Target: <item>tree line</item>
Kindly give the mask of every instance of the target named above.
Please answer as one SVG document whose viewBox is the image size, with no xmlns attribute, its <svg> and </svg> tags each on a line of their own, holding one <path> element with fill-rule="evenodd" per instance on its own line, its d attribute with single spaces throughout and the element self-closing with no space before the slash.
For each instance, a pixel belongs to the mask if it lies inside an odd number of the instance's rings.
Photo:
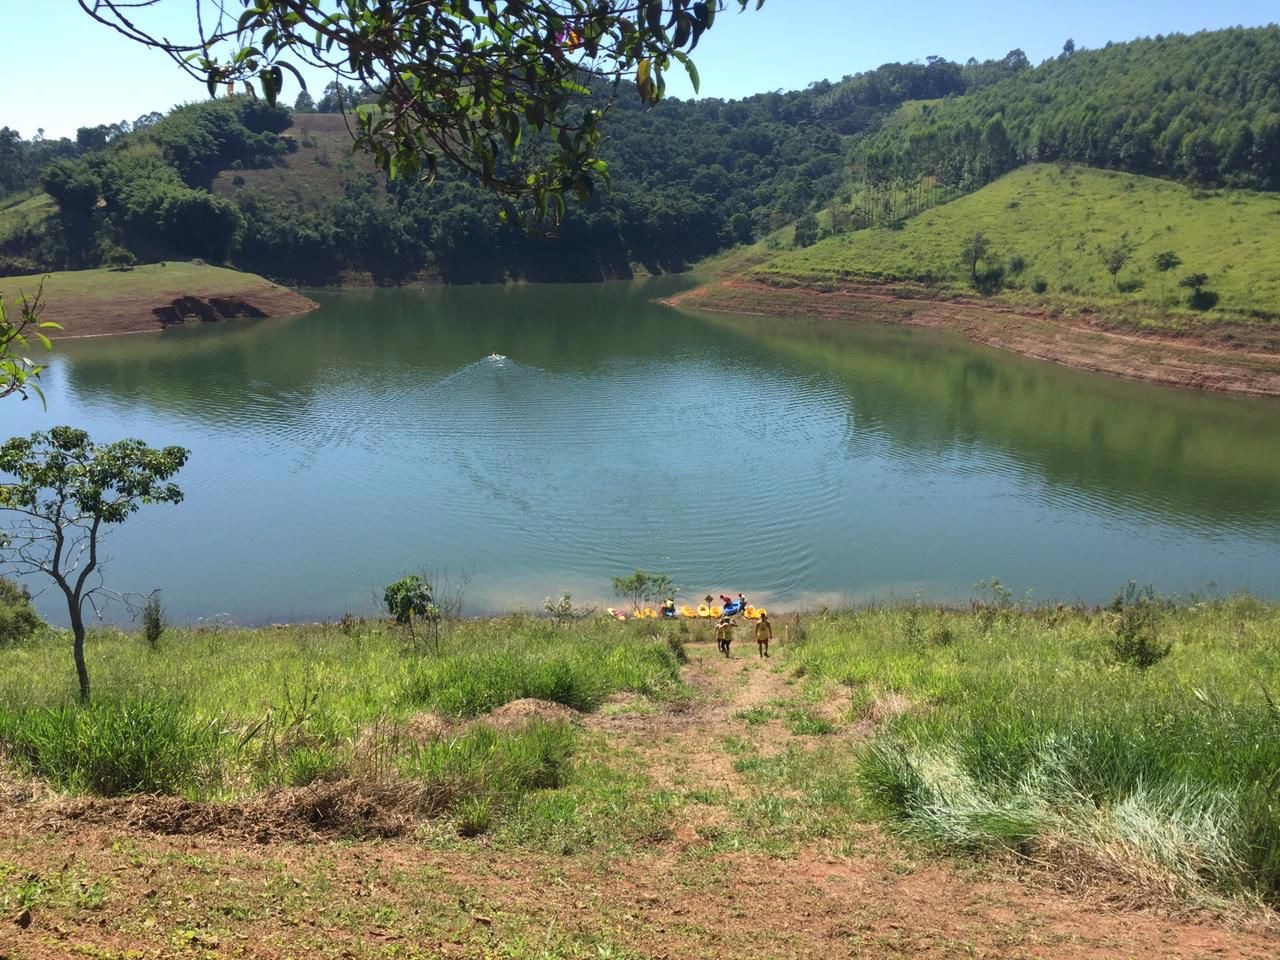
<svg viewBox="0 0 1280 960">
<path fill-rule="evenodd" d="M 582 107 L 609 105 L 598 155 L 608 163 L 610 186 L 571 206 L 554 226 L 512 206 L 474 177 L 444 164 L 431 184 L 410 176 L 389 180 L 357 158 L 339 196 L 263 188 L 247 177 L 230 192 L 208 189 L 219 172 L 310 162 L 290 128 L 289 111 L 244 97 L 212 100 L 106 127 L 82 128 L 74 140 L 24 139 L 0 129 L 0 198 L 43 188 L 58 204 L 54 220 L 0 225 L 0 274 L 194 256 L 247 269 L 287 282 L 329 283 L 352 271 L 386 284 L 409 281 L 587 280 L 630 275 L 635 268 L 664 272 L 796 222 L 799 245 L 829 233 L 897 221 L 984 184 L 1024 162 L 1064 160 L 1211 185 L 1280 189 L 1280 27 L 1146 39 L 1084 51 L 1068 41 L 1062 54 L 1034 68 L 1019 49 L 998 60 L 893 64 L 798 91 L 765 93 L 740 100 L 658 101 L 601 90 Z M 296 113 L 366 110 L 379 92 L 333 83 L 315 100 L 303 93 L 295 102 Z"/>
<path fill-rule="evenodd" d="M 859 143 L 852 159 L 857 176 L 876 182 L 917 180 L 924 175 L 961 189 L 975 189 L 1022 163 L 1066 161 L 1209 186 L 1272 190 L 1280 188 L 1280 26 L 1152 37 L 1084 51 L 1068 41 L 1061 55 L 1038 66 L 1012 64 L 1007 76 L 968 95 L 919 104 Z"/>
</svg>

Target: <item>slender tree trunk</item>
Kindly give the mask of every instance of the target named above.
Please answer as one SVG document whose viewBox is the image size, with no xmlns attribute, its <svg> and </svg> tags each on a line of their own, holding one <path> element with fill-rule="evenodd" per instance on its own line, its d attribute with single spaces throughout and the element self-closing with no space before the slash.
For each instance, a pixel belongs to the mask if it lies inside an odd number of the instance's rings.
<svg viewBox="0 0 1280 960">
<path fill-rule="evenodd" d="M 74 658 L 79 684 L 79 697 L 81 704 L 88 704 L 90 697 L 90 682 L 84 655 L 85 628 L 80 610 L 76 607 L 72 607 L 70 611 L 71 623 L 74 638 L 73 643 Z"/>
</svg>

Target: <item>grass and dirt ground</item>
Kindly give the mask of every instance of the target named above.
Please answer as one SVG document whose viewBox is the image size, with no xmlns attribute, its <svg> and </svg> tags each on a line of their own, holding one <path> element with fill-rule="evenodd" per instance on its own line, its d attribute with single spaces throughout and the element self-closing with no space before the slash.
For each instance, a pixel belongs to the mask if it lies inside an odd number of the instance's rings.
<svg viewBox="0 0 1280 960">
<path fill-rule="evenodd" d="M 246 317 L 290 316 L 309 311 L 317 305 L 313 301 L 257 275 L 198 262 L 170 261 L 124 269 L 101 269 L 0 277 L 0 292 L 11 305 L 40 293 L 41 319 L 59 323 L 64 329 L 52 333 L 53 340 L 113 334 L 157 331 L 176 323 Z"/>
<path fill-rule="evenodd" d="M 174 644 L 150 666 L 136 639 L 107 638 L 98 646 L 99 687 L 151 685 L 183 664 L 177 684 L 208 678 L 195 698 L 227 704 L 223 725 L 257 707 L 257 693 L 291 679 L 261 648 L 293 650 L 321 685 L 313 716 L 342 709 L 375 717 L 395 700 L 400 734 L 430 727 L 429 743 L 460 744 L 486 731 L 491 754 L 506 734 L 569 724 L 576 741 L 569 774 L 520 795 L 501 815 L 480 823 L 465 802 L 444 815 L 381 824 L 367 809 L 385 798 L 324 777 L 293 787 L 286 773 L 260 792 L 223 783 L 216 801 L 175 796 L 69 797 L 12 769 L 0 785 L 0 952 L 6 958 L 279 958 L 1040 957 L 1272 957 L 1280 950 L 1280 933 L 1269 911 L 1235 899 L 1197 908 L 1132 874 L 1112 874 L 1038 849 L 1000 853 L 939 849 L 889 833 L 859 796 L 858 757 L 929 699 L 945 711 L 989 673 L 1001 649 L 1023 656 L 1043 647 L 1042 625 L 1001 607 L 993 613 L 876 612 L 777 623 L 773 657 L 761 660 L 743 630 L 729 660 L 718 655 L 705 624 L 690 628 L 601 623 L 574 629 L 601 649 L 583 653 L 549 626 L 517 621 L 475 625 L 451 643 L 491 659 L 495 643 L 547 667 L 521 672 L 509 663 L 471 690 L 507 689 L 497 698 L 458 697 L 481 662 L 451 649 L 422 666 L 393 663 L 377 636 L 260 631 L 243 642 L 216 632 Z M 1276 614 L 1228 604 L 1177 623 L 1174 653 L 1143 676 L 1173 687 L 1209 659 L 1212 696 L 1230 699 L 1233 678 L 1270 662 L 1264 641 Z M 1044 665 L 1054 676 L 1093 675 L 1093 643 L 1111 621 L 1065 615 L 1060 646 Z M 8 705 L 48 700 L 44 673 L 10 674 L 1 694 Z M 1241 654 L 1239 668 L 1221 668 L 1220 650 L 1192 642 L 1202 632 L 1222 628 L 1215 641 Z M 1131 689 L 1146 681 L 1106 667 L 1104 684 Z M 584 713 L 544 699 L 505 699 L 532 692 L 581 703 Z M 341 683 L 359 661 L 373 680 Z M 211 671 L 202 656 L 216 650 L 231 664 Z M 677 672 L 656 651 L 687 659 Z M 234 739 L 266 738 L 257 724 Z M 37 650 L 17 666 L 31 669 L 45 653 Z M 524 632 L 536 649 L 506 638 Z M 293 752 L 318 749 L 315 735 Z"/>
</svg>

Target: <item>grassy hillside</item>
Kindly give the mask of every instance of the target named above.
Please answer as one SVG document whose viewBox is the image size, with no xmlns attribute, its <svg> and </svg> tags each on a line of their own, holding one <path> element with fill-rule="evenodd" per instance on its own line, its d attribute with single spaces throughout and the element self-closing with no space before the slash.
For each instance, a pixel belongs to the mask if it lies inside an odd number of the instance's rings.
<svg viewBox="0 0 1280 960">
<path fill-rule="evenodd" d="M 1151 320 L 1152 315 L 1270 318 L 1280 316 L 1280 196 L 1242 191 L 1203 191 L 1156 179 L 1079 167 L 1036 165 L 1016 170 L 977 192 L 917 216 L 896 228 L 876 228 L 830 238 L 807 248 L 781 253 L 753 269 L 748 275 L 774 283 L 821 286 L 850 281 L 917 281 L 933 284 L 944 294 L 974 293 L 969 267 L 962 262 L 962 250 L 979 231 L 990 241 L 990 254 L 979 266 L 980 271 L 1003 268 L 1005 287 L 999 298 L 1020 303 L 1041 302 L 1051 305 L 1091 304 L 1103 309 L 1108 318 Z M 1189 291 L 1176 284 L 1189 273 L 1207 274 L 1205 309 L 1191 309 Z M 1162 276 L 1154 265 L 1155 255 L 1172 250 L 1183 263 Z M 1107 269 L 1107 259 L 1120 249 L 1128 259 L 1114 279 Z"/>
<path fill-rule="evenodd" d="M 56 211 L 56 205 L 51 197 L 42 191 L 33 194 L 9 197 L 0 201 L 0 233 L 6 233 L 26 220 L 43 219 Z"/>
<path fill-rule="evenodd" d="M 213 179 L 211 190 L 215 193 L 232 197 L 243 190 L 255 191 L 282 196 L 311 207 L 318 206 L 343 195 L 346 183 L 364 174 L 373 174 L 377 170 L 370 155 L 353 151 L 353 142 L 345 117 L 339 114 L 293 114 L 292 124 L 282 136 L 297 143 L 297 149 L 280 157 L 275 165 L 254 169 L 225 169 Z"/>
</svg>

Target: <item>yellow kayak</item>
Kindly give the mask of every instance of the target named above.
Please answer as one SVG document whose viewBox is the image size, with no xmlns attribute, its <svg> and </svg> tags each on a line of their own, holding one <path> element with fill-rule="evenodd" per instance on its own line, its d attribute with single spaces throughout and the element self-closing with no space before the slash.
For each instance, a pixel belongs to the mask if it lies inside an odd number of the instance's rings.
<svg viewBox="0 0 1280 960">
<path fill-rule="evenodd" d="M 767 610 L 763 608 L 756 608 L 749 605 L 744 612 L 744 616 L 749 619 L 758 620 L 767 615 Z"/>
<path fill-rule="evenodd" d="M 698 615 L 696 611 L 687 605 L 683 605 L 679 607 L 678 612 L 681 617 L 688 618 L 696 618 Z"/>
<path fill-rule="evenodd" d="M 723 611 L 722 607 L 718 606 L 713 606 L 710 610 L 710 616 L 717 619 L 723 616 Z"/>
</svg>

